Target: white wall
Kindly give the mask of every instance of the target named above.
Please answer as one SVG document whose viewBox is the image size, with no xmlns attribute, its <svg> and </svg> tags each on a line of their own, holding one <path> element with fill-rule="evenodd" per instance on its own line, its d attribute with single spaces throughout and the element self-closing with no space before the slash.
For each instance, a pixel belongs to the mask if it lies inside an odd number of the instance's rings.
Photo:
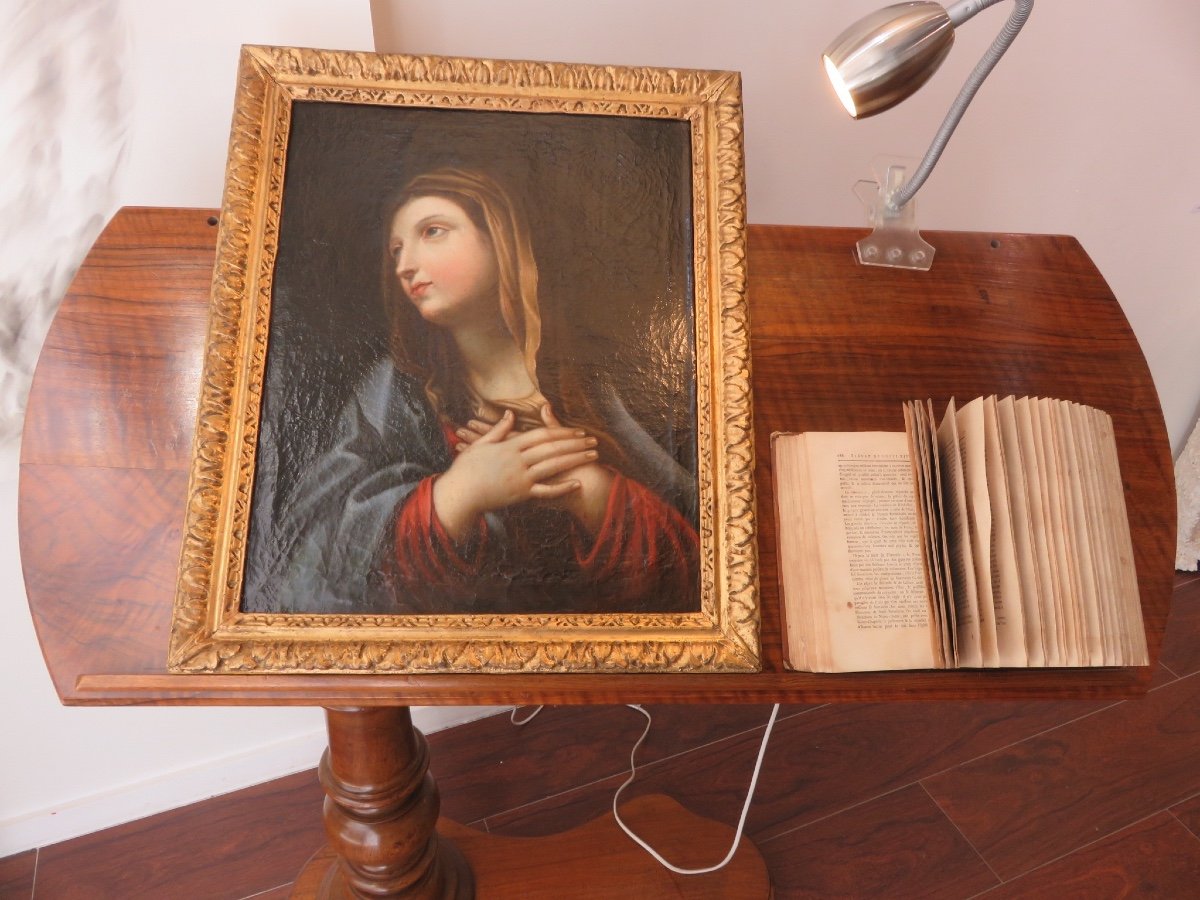
<svg viewBox="0 0 1200 900">
<path fill-rule="evenodd" d="M 1193 0 L 1124 1 L 1038 2 L 1026 27 L 979 93 L 931 178 L 916 199 L 922 228 L 1072 234 L 1079 238 L 1123 305 L 1155 376 L 1173 446 L 1180 449 L 1200 404 L 1200 368 L 1195 363 L 1200 317 L 1200 117 L 1195 114 L 1200 73 L 1200 5 Z M 876 154 L 920 157 L 965 78 L 1011 11 L 1012 4 L 997 4 L 960 29 L 953 52 L 934 79 L 901 107 L 861 123 L 849 120 L 825 83 L 819 60 L 825 45 L 854 19 L 893 0 L 654 0 L 595 0 L 583 4 L 548 0 L 372 0 L 377 46 L 381 51 L 741 70 L 743 77 L 749 221 L 762 224 L 857 225 L 865 223 L 851 184 L 869 176 Z"/>
<path fill-rule="evenodd" d="M 65 290 L 71 272 L 108 217 L 121 205 L 219 207 L 240 43 L 269 43 L 371 50 L 372 38 L 367 0 L 333 4 L 319 0 L 211 0 L 199 5 L 147 0 L 25 0 L 0 14 L 0 58 L 5 60 L 0 107 L 7 123 L 30 125 L 4 132 L 0 159 L 6 170 L 4 250 L 0 265 L 0 311 L 22 314 L 25 341 L 48 322 L 50 284 Z M 0 705 L 6 712 L 5 739 L 0 742 L 0 857 L 314 766 L 325 744 L 323 716 L 318 709 L 64 708 L 59 705 L 38 648 L 21 582 L 16 516 L 18 444 L 11 439 L 0 444 L 0 622 L 5 651 L 0 657 Z M 428 732 L 489 710 L 417 709 L 415 719 Z M 13 358 L 0 360 L 7 400 L 17 390 L 29 348 L 12 341 Z"/>
</svg>

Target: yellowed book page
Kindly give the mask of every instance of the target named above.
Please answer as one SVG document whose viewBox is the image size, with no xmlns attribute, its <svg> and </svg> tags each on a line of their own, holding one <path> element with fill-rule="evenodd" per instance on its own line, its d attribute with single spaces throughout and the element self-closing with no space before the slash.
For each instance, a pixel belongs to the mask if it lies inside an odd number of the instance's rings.
<svg viewBox="0 0 1200 900">
<path fill-rule="evenodd" d="M 1041 442 L 1045 449 L 1044 462 L 1045 467 L 1048 508 L 1050 512 L 1050 529 L 1051 547 L 1058 577 L 1060 621 L 1063 627 L 1064 666 L 1086 665 L 1082 634 L 1080 591 L 1073 550 L 1069 532 L 1069 500 L 1063 487 L 1066 480 L 1063 470 L 1063 453 L 1062 440 L 1053 411 L 1053 401 L 1046 398 L 1039 398 L 1035 403 L 1041 427 Z"/>
<path fill-rule="evenodd" d="M 1010 517 L 1016 553 L 1016 566 L 1021 585 L 1022 614 L 1029 667 L 1046 666 L 1046 660 L 1037 553 L 1034 549 L 1033 524 L 1028 495 L 1025 455 L 1017 424 L 1016 400 L 1010 396 L 999 401 L 996 408 L 1004 459 L 1010 503 Z"/>
<path fill-rule="evenodd" d="M 1084 406 L 1090 425 L 1093 443 L 1093 461 L 1095 476 L 1105 562 L 1105 582 L 1107 594 L 1102 608 L 1107 616 L 1107 626 L 1111 631 L 1111 644 L 1114 655 L 1113 665 L 1128 665 L 1133 648 L 1126 618 L 1126 584 L 1123 558 L 1123 541 L 1128 539 L 1128 526 L 1125 520 L 1124 488 L 1116 462 L 1115 447 L 1112 442 L 1111 420 L 1104 411 Z M 1137 631 L 1144 634 L 1140 619 L 1140 600 L 1135 574 L 1130 579 L 1132 586 L 1132 604 L 1137 614 Z M 1111 450 L 1112 455 L 1111 472 L 1109 454 Z"/>
<path fill-rule="evenodd" d="M 1046 401 L 1055 417 L 1062 449 L 1060 472 L 1067 516 L 1068 551 L 1071 555 L 1077 588 L 1078 617 L 1083 664 L 1093 666 L 1104 665 L 1095 570 L 1092 559 L 1091 540 L 1087 519 L 1088 513 L 1084 485 L 1083 456 L 1075 430 L 1068 403 L 1064 401 Z"/>
<path fill-rule="evenodd" d="M 1120 470 L 1110 474 L 1108 455 L 1112 434 L 1110 416 L 1101 409 L 1082 407 L 1091 433 L 1092 466 L 1097 509 L 1098 553 L 1103 554 L 1103 580 L 1100 589 L 1100 619 L 1111 635 L 1104 652 L 1112 652 L 1112 666 L 1125 666 L 1133 653 L 1124 589 L 1121 554 L 1122 535 L 1128 523 L 1124 522 L 1124 491 Z M 1134 576 L 1133 606 L 1139 612 L 1135 630 L 1141 631 L 1141 604 Z"/>
<path fill-rule="evenodd" d="M 822 599 L 821 562 L 812 521 L 812 503 L 804 435 L 800 434 L 772 434 L 773 471 L 775 483 L 778 544 L 778 561 L 785 644 L 785 666 L 804 671 L 812 671 L 816 636 L 813 619 L 813 605 Z"/>
<path fill-rule="evenodd" d="M 915 400 L 904 403 L 906 433 L 909 439 L 909 451 L 912 458 L 920 517 L 919 526 L 932 619 L 935 657 L 939 667 L 953 666 L 954 656 L 952 633 L 952 620 L 946 575 L 948 568 L 943 561 L 945 546 L 940 505 L 940 493 L 937 487 L 935 467 L 937 457 L 934 449 L 935 433 L 925 405 Z"/>
<path fill-rule="evenodd" d="M 1108 443 L 1111 439 L 1111 425 L 1107 414 L 1101 410 L 1085 407 L 1093 436 L 1096 473 L 1101 518 L 1103 522 L 1103 549 L 1106 559 L 1105 589 L 1107 593 L 1102 608 L 1108 618 L 1106 626 L 1111 632 L 1114 665 L 1126 665 L 1131 657 L 1133 646 L 1126 619 L 1126 604 L 1123 565 L 1121 558 L 1121 536 L 1124 523 L 1117 520 L 1125 516 L 1123 500 L 1124 489 L 1117 471 L 1110 470 L 1109 449 Z M 1136 603 L 1140 618 L 1140 598 Z"/>
<path fill-rule="evenodd" d="M 922 426 L 931 473 L 931 507 L 934 514 L 930 521 L 940 553 L 936 563 L 936 571 L 942 590 L 940 601 L 944 620 L 943 653 L 949 667 L 959 667 L 958 630 L 956 621 L 955 588 L 953 584 L 951 554 L 944 499 L 947 493 L 944 489 L 944 479 L 948 477 L 941 469 L 938 428 L 932 400 L 927 399 L 921 414 Z"/>
<path fill-rule="evenodd" d="M 997 611 L 994 598 L 991 538 L 992 534 L 991 500 L 988 489 L 983 407 L 982 398 L 976 398 L 963 406 L 956 412 L 956 422 L 959 433 L 969 524 L 971 558 L 974 568 L 980 636 L 981 662 L 982 667 L 997 667 L 1000 663 L 997 642 Z"/>
<path fill-rule="evenodd" d="M 1046 475 L 1045 448 L 1041 438 L 1041 431 L 1036 398 L 1020 398 L 1016 402 L 1018 432 L 1020 438 L 1029 504 L 1032 541 L 1038 564 L 1039 590 L 1043 620 L 1043 640 L 1045 645 L 1047 666 L 1064 666 L 1066 658 L 1064 630 L 1060 608 L 1062 589 L 1054 554 Z"/>
<path fill-rule="evenodd" d="M 1119 647 L 1119 630 L 1111 555 L 1110 526 L 1102 489 L 1097 435 L 1092 416 L 1092 408 L 1073 402 L 1066 405 L 1072 424 L 1079 459 L 1083 499 L 1085 508 L 1084 519 L 1088 534 L 1090 557 L 1089 562 L 1094 582 L 1102 659 L 1099 664 L 1108 666 L 1117 665 L 1124 656 Z"/>
<path fill-rule="evenodd" d="M 996 619 L 997 653 L 1001 667 L 1025 667 L 1029 665 L 1029 656 L 1026 646 L 1023 589 L 1018 569 L 1017 546 L 1012 522 L 1010 489 L 1008 480 L 1004 446 L 1001 437 L 996 397 L 990 396 L 982 401 L 988 493 L 991 507 L 992 593 Z"/>
<path fill-rule="evenodd" d="M 858 433 L 810 433 L 806 435 L 814 514 L 822 560 L 821 566 L 833 672 L 935 668 L 931 617 L 917 523 L 917 506 L 907 436 L 903 433 L 862 432 Z"/>
<path fill-rule="evenodd" d="M 1122 633 L 1128 643 L 1128 656 L 1122 661 L 1123 665 L 1143 666 L 1149 664 L 1148 650 L 1127 511 L 1115 437 L 1110 416 L 1102 413 L 1096 427 L 1101 437 L 1099 445 L 1105 461 L 1105 481 L 1108 486 L 1106 493 L 1113 508 L 1109 517 L 1114 533 L 1113 555 L 1122 601 L 1123 622 Z"/>
<path fill-rule="evenodd" d="M 952 398 L 937 431 L 939 464 L 942 482 L 942 496 L 946 541 L 950 551 L 950 566 L 954 606 L 957 661 L 960 667 L 981 667 L 982 656 L 977 593 L 971 551 L 970 521 L 968 512 L 955 405 Z"/>
</svg>

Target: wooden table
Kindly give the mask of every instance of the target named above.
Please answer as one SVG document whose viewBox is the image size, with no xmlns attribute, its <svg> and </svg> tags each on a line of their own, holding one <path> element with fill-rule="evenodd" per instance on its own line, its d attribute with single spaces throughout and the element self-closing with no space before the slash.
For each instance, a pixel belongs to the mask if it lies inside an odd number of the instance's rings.
<svg viewBox="0 0 1200 900">
<path fill-rule="evenodd" d="M 124 208 L 93 248 L 54 321 L 36 374 L 26 421 L 20 476 L 20 538 L 30 606 L 51 675 L 64 704 L 316 705 L 329 709 L 330 745 L 321 769 L 328 795 L 326 822 L 343 866 L 314 865 L 296 889 L 340 896 L 347 878 L 365 890 L 385 886 L 417 896 L 469 896 L 471 877 L 447 842 L 434 838 L 437 792 L 427 773 L 424 740 L 411 727 L 409 705 L 797 702 L 1127 696 L 1146 690 L 1152 668 L 809 675 L 782 670 L 769 435 L 775 431 L 902 430 L 901 401 L 1011 393 L 1059 397 L 1106 409 L 1114 420 L 1152 662 L 1158 658 L 1172 587 L 1176 518 L 1172 463 L 1160 407 L 1146 363 L 1119 305 L 1078 242 L 1069 237 L 930 232 L 939 255 L 931 273 L 859 267 L 852 258 L 861 230 L 750 226 L 749 259 L 764 671 L 740 675 L 173 675 L 165 667 L 216 232 L 211 210 Z M 488 857 L 458 832 L 483 885 Z"/>
</svg>

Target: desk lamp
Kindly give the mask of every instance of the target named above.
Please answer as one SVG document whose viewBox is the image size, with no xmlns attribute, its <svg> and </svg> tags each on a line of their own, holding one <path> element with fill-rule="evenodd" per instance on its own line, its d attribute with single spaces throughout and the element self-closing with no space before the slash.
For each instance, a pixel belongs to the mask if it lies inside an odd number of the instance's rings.
<svg viewBox="0 0 1200 900">
<path fill-rule="evenodd" d="M 864 17 L 837 37 L 823 55 L 824 66 L 837 94 L 850 115 L 858 120 L 886 110 L 906 99 L 928 80 L 947 55 L 953 43 L 955 28 L 1001 0 L 960 0 L 944 7 L 940 3 L 924 0 L 888 6 Z M 1016 6 L 1002 30 L 968 78 L 912 177 L 905 177 L 908 166 L 895 161 L 878 166 L 878 180 L 858 182 L 856 191 L 867 207 L 875 231 L 857 244 L 859 264 L 926 270 L 931 267 L 935 249 L 922 239 L 917 229 L 912 200 L 933 169 L 975 93 L 1018 34 L 1031 12 L 1034 0 L 1015 0 Z"/>
</svg>

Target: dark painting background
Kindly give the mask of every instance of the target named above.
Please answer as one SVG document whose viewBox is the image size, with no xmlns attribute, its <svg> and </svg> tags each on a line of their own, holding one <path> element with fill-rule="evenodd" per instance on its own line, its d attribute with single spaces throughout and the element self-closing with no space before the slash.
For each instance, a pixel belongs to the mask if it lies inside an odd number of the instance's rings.
<svg viewBox="0 0 1200 900">
<path fill-rule="evenodd" d="M 691 472 L 696 472 L 696 427 L 690 130 L 688 122 L 624 117 L 408 108 L 296 101 L 289 139 L 247 557 L 248 570 L 260 554 L 268 554 L 272 523 L 307 464 L 333 442 L 330 426 L 355 385 L 388 350 L 380 287 L 386 228 L 382 218 L 387 198 L 420 172 L 448 164 L 485 169 L 522 197 L 529 220 L 539 272 L 539 302 L 545 318 L 552 308 L 564 310 L 580 371 L 600 373 L 615 387 L 631 414 Z"/>
</svg>

